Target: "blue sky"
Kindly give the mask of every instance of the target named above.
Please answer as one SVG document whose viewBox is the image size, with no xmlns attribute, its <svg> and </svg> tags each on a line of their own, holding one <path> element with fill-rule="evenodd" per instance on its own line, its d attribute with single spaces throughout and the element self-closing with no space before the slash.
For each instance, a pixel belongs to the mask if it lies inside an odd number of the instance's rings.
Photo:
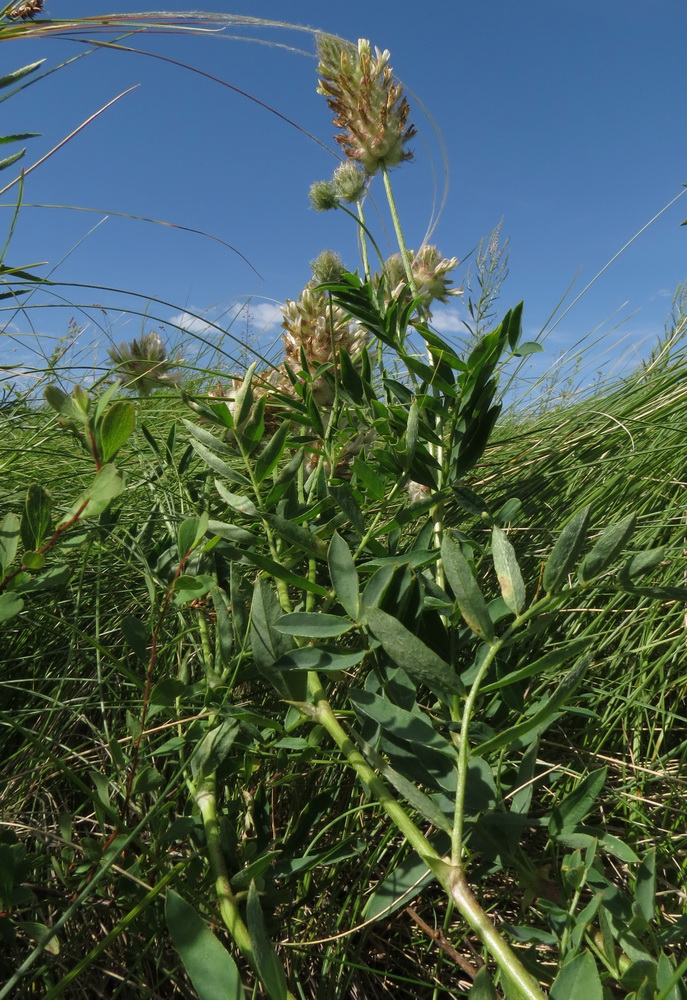
<svg viewBox="0 0 687 1000">
<path fill-rule="evenodd" d="M 3 133 L 35 130 L 24 164 L 32 163 L 119 93 L 135 87 L 26 178 L 23 206 L 5 260 L 15 267 L 44 261 L 53 280 L 127 290 L 137 295 L 68 286 L 33 298 L 22 315 L 4 307 L 0 365 L 18 365 L 51 351 L 72 318 L 82 330 L 66 358 L 86 370 L 102 358 L 103 346 L 164 326 L 164 335 L 192 358 L 198 350 L 172 323 L 182 322 L 215 344 L 217 333 L 180 316 L 190 311 L 242 337 L 247 329 L 238 307 L 250 299 L 249 333 L 265 345 L 278 336 L 278 303 L 297 296 L 309 276 L 308 262 L 324 248 L 337 249 L 352 269 L 358 264 L 354 226 L 339 212 L 316 214 L 308 204 L 310 182 L 330 176 L 337 163 L 329 112 L 316 87 L 313 35 L 292 30 L 235 28 L 203 37 L 140 34 L 123 43 L 193 65 L 266 103 L 319 139 L 325 147 L 233 89 L 155 58 L 100 49 L 3 103 Z M 407 89 L 417 135 L 414 161 L 394 170 L 393 181 L 409 246 L 417 248 L 447 193 L 432 239 L 444 255 L 462 258 L 503 219 L 502 235 L 510 239 L 510 273 L 502 291 L 502 311 L 524 298 L 526 335 L 536 338 L 572 283 L 561 313 L 628 240 L 687 188 L 684 52 L 687 7 L 676 0 L 567 1 L 445 0 L 426 5 L 349 0 L 339 5 L 303 0 L 251 0 L 249 16 L 290 21 L 390 49 L 392 67 Z M 678 200 L 631 245 L 560 320 L 546 340 L 545 366 L 585 342 L 587 372 L 607 374 L 647 354 L 663 327 L 676 286 L 687 274 L 687 197 Z M 4 42 L 4 72 L 41 57 L 51 66 L 84 50 L 83 44 L 52 37 Z M 133 0 L 47 0 L 46 11 L 54 19 L 143 9 Z M 436 314 L 436 326 L 452 335 L 463 316 L 460 299 Z M 216 238 L 117 217 L 112 212 L 144 216 L 196 229 Z M 371 190 L 381 215 L 376 230 L 387 224 L 380 181 Z M 203 0 L 198 9 L 237 13 L 226 1 Z M 17 188 L 0 198 L 8 227 Z M 33 204 L 82 206 L 94 212 L 28 206 Z M 246 262 L 218 241 L 230 244 L 251 262 Z M 167 3 L 166 10 L 183 11 L 184 3 Z M 226 353 L 240 353 L 224 338 Z"/>
</svg>

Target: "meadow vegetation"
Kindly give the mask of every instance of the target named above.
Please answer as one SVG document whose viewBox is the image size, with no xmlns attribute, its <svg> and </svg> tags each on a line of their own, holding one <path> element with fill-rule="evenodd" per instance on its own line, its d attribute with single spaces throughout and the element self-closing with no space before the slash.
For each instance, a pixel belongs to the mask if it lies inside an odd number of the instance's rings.
<svg viewBox="0 0 687 1000">
<path fill-rule="evenodd" d="M 392 174 L 411 157 L 412 114 L 384 51 L 318 36 L 318 88 L 329 106 L 342 159 L 332 178 L 312 184 L 314 208 L 348 213 L 359 234 L 361 258 L 357 268 L 324 251 L 305 290 L 283 306 L 283 358 L 272 367 L 257 359 L 241 370 L 206 365 L 190 337 L 181 361 L 149 329 L 117 347 L 94 385 L 75 385 L 56 361 L 31 385 L 9 376 L 0 411 L 0 619 L 1 637 L 0 996 L 319 1000 L 462 997 L 515 1000 L 685 1000 L 687 723 L 684 429 L 687 413 L 684 293 L 650 359 L 622 381 L 538 406 L 503 406 L 510 373 L 541 345 L 521 340 L 522 303 L 500 308 L 507 263 L 498 232 L 480 248 L 464 298 L 471 324 L 462 342 L 445 340 L 432 326 L 432 305 L 456 295 L 467 265 L 427 244 L 408 249 L 394 203 Z M 364 211 L 372 184 L 385 194 L 398 252 L 384 256 Z M 0 41 L 20 32 L 64 30 L 59 22 L 41 21 L 41 3 L 6 6 Z M 4 296 L 16 302 L 41 279 L 3 263 Z M 0 81 L 6 95 L 37 71 L 27 67 Z M 121 20 L 124 28 L 145 30 L 144 16 Z"/>
</svg>

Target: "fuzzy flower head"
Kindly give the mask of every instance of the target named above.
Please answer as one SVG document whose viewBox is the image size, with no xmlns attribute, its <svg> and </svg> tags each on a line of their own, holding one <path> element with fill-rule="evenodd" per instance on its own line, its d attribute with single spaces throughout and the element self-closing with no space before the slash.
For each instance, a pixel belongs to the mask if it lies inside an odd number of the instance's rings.
<svg viewBox="0 0 687 1000">
<path fill-rule="evenodd" d="M 148 396 L 157 386 L 178 386 L 181 380 L 181 373 L 173 370 L 177 365 L 168 358 L 164 343 L 155 331 L 142 336 L 140 340 L 134 339 L 130 343 L 122 342 L 118 346 L 108 349 L 108 354 L 117 366 L 117 373 L 125 387 L 136 389 L 141 395 Z"/>
<path fill-rule="evenodd" d="M 463 289 L 450 287 L 454 282 L 447 276 L 459 263 L 458 258 L 443 258 L 435 246 L 425 244 L 412 257 L 411 268 L 417 296 L 420 300 L 419 306 L 421 311 L 427 313 L 434 301 L 447 302 L 449 297 L 463 295 Z M 386 261 L 384 270 L 393 296 L 398 295 L 407 279 L 400 255 L 395 254 Z"/>
<path fill-rule="evenodd" d="M 415 134 L 414 126 L 408 124 L 409 106 L 400 86 L 394 82 L 392 70 L 389 64 L 390 52 L 376 49 L 373 55 L 368 39 L 359 40 L 357 50 L 352 46 L 330 36 L 318 36 L 318 73 L 320 77 L 318 92 L 324 95 L 334 115 L 334 125 L 342 131 L 335 137 L 348 158 L 361 164 L 368 175 L 374 174 L 382 164 L 389 167 L 412 158 L 412 152 L 406 149 L 406 144 Z"/>
<path fill-rule="evenodd" d="M 329 363 L 338 365 L 339 352 L 343 350 L 353 358 L 360 354 L 368 339 L 368 333 L 363 330 L 339 307 L 333 304 L 325 293 L 307 285 L 296 302 L 287 300 L 282 309 L 284 318 L 283 323 L 284 362 L 294 371 L 298 372 L 302 369 L 301 349 L 312 372 L 321 365 Z M 332 390 L 326 378 L 320 377 L 314 382 L 313 393 L 316 403 L 327 406 L 332 400 Z"/>
<path fill-rule="evenodd" d="M 359 200 L 364 192 L 365 188 L 366 176 L 364 171 L 356 162 L 348 160 L 342 163 L 335 169 L 332 180 L 336 191 L 341 200 L 351 203 Z"/>
<path fill-rule="evenodd" d="M 313 274 L 313 281 L 320 283 L 338 282 L 345 270 L 342 260 L 339 254 L 331 250 L 324 250 L 315 259 L 310 262 L 310 266 Z"/>
</svg>

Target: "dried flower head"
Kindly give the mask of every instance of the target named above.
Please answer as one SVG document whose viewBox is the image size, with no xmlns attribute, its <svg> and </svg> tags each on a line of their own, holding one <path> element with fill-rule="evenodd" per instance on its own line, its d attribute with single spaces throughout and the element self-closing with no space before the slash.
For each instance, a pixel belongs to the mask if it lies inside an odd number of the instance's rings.
<svg viewBox="0 0 687 1000">
<path fill-rule="evenodd" d="M 404 147 L 415 134 L 414 126 L 408 124 L 409 106 L 400 86 L 394 82 L 392 70 L 388 64 L 391 53 L 376 49 L 373 56 L 369 41 L 365 39 L 359 40 L 357 50 L 350 45 L 330 36 L 318 36 L 319 71 L 320 79 L 318 92 L 326 96 L 328 105 L 334 114 L 334 124 L 343 131 L 335 138 L 349 159 L 360 163 L 368 175 L 374 174 L 382 164 L 387 168 L 412 158 L 412 153 Z"/>
<path fill-rule="evenodd" d="M 180 384 L 182 374 L 173 370 L 182 359 L 173 362 L 168 358 L 164 343 L 155 331 L 142 336 L 140 340 L 134 339 L 130 343 L 122 342 L 116 347 L 108 348 L 108 354 L 117 366 L 117 373 L 124 386 L 135 389 L 144 396 L 149 395 L 158 386 L 175 386 Z"/>
<path fill-rule="evenodd" d="M 339 307 L 333 304 L 327 294 L 307 285 L 297 301 L 287 300 L 282 308 L 283 318 L 284 361 L 294 372 L 302 369 L 301 354 L 302 349 L 311 371 L 316 371 L 319 366 L 328 363 L 338 365 L 339 351 L 344 350 L 353 358 L 360 354 L 368 339 L 368 333 L 359 326 Z M 324 377 L 319 377 L 313 385 L 313 396 L 318 405 L 329 405 L 334 397 L 330 382 Z"/>
<path fill-rule="evenodd" d="M 459 264 L 458 258 L 443 258 L 437 248 L 431 245 L 424 245 L 412 257 L 411 267 L 417 296 L 420 300 L 419 305 L 420 311 L 428 313 L 434 301 L 446 302 L 449 296 L 458 296 L 463 294 L 463 288 L 450 288 L 453 283 L 447 274 Z M 384 270 L 388 284 L 394 296 L 399 294 L 407 279 L 400 255 L 395 254 L 385 262 Z"/>
</svg>

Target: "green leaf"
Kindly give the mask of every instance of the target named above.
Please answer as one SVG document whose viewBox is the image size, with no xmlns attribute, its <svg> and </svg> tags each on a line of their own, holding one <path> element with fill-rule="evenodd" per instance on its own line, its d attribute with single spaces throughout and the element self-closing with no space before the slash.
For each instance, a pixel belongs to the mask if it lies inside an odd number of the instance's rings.
<svg viewBox="0 0 687 1000">
<path fill-rule="evenodd" d="M 174 946 L 195 989 L 200 1000 L 243 1000 L 244 993 L 237 966 L 229 954 L 191 905 L 170 889 L 166 897 L 165 918 Z"/>
<path fill-rule="evenodd" d="M 452 590 L 461 614 L 469 627 L 477 634 L 489 642 L 494 639 L 494 628 L 485 599 L 476 581 L 469 563 L 461 551 L 459 543 L 452 534 L 447 532 L 444 536 L 441 547 L 441 557 L 445 573 Z"/>
<path fill-rule="evenodd" d="M 586 776 L 566 798 L 553 811 L 549 821 L 548 828 L 551 835 L 556 836 L 564 831 L 574 829 L 589 813 L 593 808 L 604 785 L 607 777 L 608 767 L 602 767 Z"/>
<path fill-rule="evenodd" d="M 193 517 L 185 519 L 177 528 L 177 542 L 179 559 L 182 560 L 189 555 L 204 537 L 208 526 L 208 514 L 205 512 L 198 517 Z"/>
<path fill-rule="evenodd" d="M 236 393 L 235 397 L 235 401 L 232 408 L 235 426 L 237 429 L 248 420 L 253 402 L 254 398 L 251 387 L 252 378 L 257 365 L 257 361 L 251 364 L 247 371 L 243 381 Z"/>
<path fill-rule="evenodd" d="M 396 618 L 377 608 L 365 607 L 364 611 L 366 620 L 371 630 L 393 662 L 402 667 L 416 683 L 423 684 L 446 701 L 450 695 L 463 693 L 463 687 L 458 677 L 447 663 L 400 623 Z"/>
<path fill-rule="evenodd" d="M 308 529 L 285 518 L 272 514 L 262 514 L 263 520 L 272 527 L 282 540 L 301 549 L 309 555 L 321 560 L 325 560 L 327 550 L 324 542 Z"/>
<path fill-rule="evenodd" d="M 290 430 L 288 421 L 284 420 L 265 447 L 257 457 L 254 467 L 254 476 L 257 483 L 262 483 L 264 479 L 272 473 L 282 456 Z"/>
<path fill-rule="evenodd" d="M 625 863 L 639 863 L 639 858 L 632 848 L 623 841 L 600 828 L 581 825 L 576 828 L 567 829 L 556 835 L 556 840 L 563 845 L 575 849 L 591 848 L 597 845 L 605 852 L 612 855 Z"/>
<path fill-rule="evenodd" d="M 584 559 L 578 571 L 578 577 L 582 583 L 586 583 L 605 572 L 615 561 L 624 549 L 635 527 L 636 519 L 635 514 L 630 514 L 620 522 L 605 529 L 597 542 Z"/>
<path fill-rule="evenodd" d="M 294 648 L 295 642 L 291 637 L 280 632 L 274 627 L 274 623 L 283 613 L 276 595 L 266 580 L 262 579 L 255 584 L 251 609 L 250 639 L 253 659 L 258 670 L 276 689 L 282 696 L 294 700 L 305 700 L 307 687 L 307 676 L 296 673 L 291 674 L 275 670 L 274 665 L 280 658 Z"/>
<path fill-rule="evenodd" d="M 495 525 L 492 529 L 492 551 L 495 568 L 504 601 L 510 610 L 516 615 L 520 614 L 525 604 L 525 586 L 513 547 L 504 532 Z"/>
<path fill-rule="evenodd" d="M 60 953 L 60 945 L 59 940 L 56 936 L 51 935 L 50 928 L 44 924 L 35 921 L 17 920 L 15 926 L 22 931 L 31 939 L 37 943 L 40 943 L 42 948 L 51 955 L 56 955 Z"/>
<path fill-rule="evenodd" d="M 22 563 L 25 568 L 29 570 L 41 570 L 45 564 L 46 559 L 44 554 L 40 552 L 31 550 L 26 550 L 22 556 Z"/>
<path fill-rule="evenodd" d="M 619 573 L 622 582 L 626 585 L 632 586 L 630 581 L 634 577 L 646 574 L 652 570 L 665 559 L 665 547 L 658 547 L 638 553 L 631 557 L 621 569 Z"/>
<path fill-rule="evenodd" d="M 340 616 L 317 612 L 296 612 L 284 615 L 274 622 L 274 626 L 279 632 L 288 635 L 311 638 L 324 638 L 340 636 L 354 627 L 354 622 Z"/>
<path fill-rule="evenodd" d="M 200 774 L 207 775 L 214 773 L 227 756 L 239 731 L 239 721 L 233 717 L 225 720 L 207 732 L 195 749 L 190 760 L 192 772 L 195 780 Z"/>
<path fill-rule="evenodd" d="M 6 514 L 0 526 L 0 575 L 4 575 L 5 571 L 12 565 L 16 556 L 20 534 L 20 518 L 15 514 L 11 512 Z"/>
<path fill-rule="evenodd" d="M 485 685 L 481 689 L 483 694 L 493 691 L 538 674 L 546 672 L 583 653 L 590 645 L 596 641 L 594 637 L 588 636 L 572 640 L 562 647 L 547 652 L 544 656 L 533 662 L 515 670 L 496 681 Z"/>
<path fill-rule="evenodd" d="M 570 572 L 575 563 L 584 544 L 591 510 L 591 506 L 586 506 L 572 517 L 563 529 L 547 560 L 542 579 L 542 586 L 547 594 L 552 594 L 561 589 L 565 583 Z"/>
<path fill-rule="evenodd" d="M 281 964 L 272 944 L 267 935 L 257 888 L 252 880 L 248 893 L 246 912 L 247 920 L 247 925 L 253 948 L 253 954 L 258 975 L 270 1000 L 286 1000 L 287 994 L 286 978 Z"/>
<path fill-rule="evenodd" d="M 469 1000 L 497 1000 L 497 994 L 486 965 L 483 965 L 476 974 L 472 985 L 467 995 Z"/>
<path fill-rule="evenodd" d="M 537 735 L 541 732 L 552 722 L 558 711 L 578 686 L 585 674 L 591 661 L 591 655 L 582 656 L 564 677 L 544 705 L 523 721 L 491 738 L 476 748 L 475 753 L 485 755 L 506 746 L 510 746 L 516 743 L 523 745 L 522 741 L 528 737 Z"/>
<path fill-rule="evenodd" d="M 142 662 L 148 661 L 148 648 L 149 638 L 148 631 L 144 624 L 138 619 L 132 616 L 127 615 L 122 621 L 121 625 L 125 640 L 129 647 Z"/>
<path fill-rule="evenodd" d="M 405 859 L 384 878 L 368 899 L 363 912 L 364 920 L 371 920 L 378 916 L 388 917 L 401 908 L 409 904 L 430 883 L 434 880 L 434 875 L 427 864 L 413 851 L 409 856 Z"/>
<path fill-rule="evenodd" d="M 102 513 L 107 507 L 112 499 L 121 493 L 124 488 L 123 480 L 115 466 L 107 464 L 100 469 L 90 487 L 85 490 L 59 523 L 58 527 L 63 526 L 78 514 L 82 518 L 96 516 Z"/>
<path fill-rule="evenodd" d="M 13 592 L 7 592 L 0 595 L 0 623 L 8 620 L 20 613 L 24 605 L 23 599 L 17 594 Z"/>
<path fill-rule="evenodd" d="M 603 993 L 602 986 L 594 958 L 588 950 L 577 955 L 560 970 L 550 990 L 550 1000 L 603 1000 Z"/>
<path fill-rule="evenodd" d="M 336 652 L 317 646 L 306 646 L 297 648 L 282 655 L 273 665 L 273 669 L 286 671 L 291 670 L 338 672 L 351 669 L 362 661 L 366 653 L 365 649 L 349 653 Z"/>
<path fill-rule="evenodd" d="M 656 894 L 656 848 L 651 848 L 642 860 L 636 872 L 635 897 L 637 908 L 647 926 L 651 924 L 655 918 Z"/>
<path fill-rule="evenodd" d="M 356 622 L 359 617 L 359 585 L 358 576 L 353 557 L 345 540 L 335 531 L 331 540 L 328 551 L 328 563 L 331 580 L 337 597 L 347 614 Z"/>
<path fill-rule="evenodd" d="M 386 484 L 384 479 L 372 468 L 370 464 L 360 457 L 356 457 L 353 466 L 353 471 L 358 481 L 359 486 L 362 484 L 375 500 L 382 500 L 386 495 Z"/>
<path fill-rule="evenodd" d="M 248 517 L 256 518 L 260 516 L 260 513 L 253 503 L 249 498 L 232 493 L 224 487 L 220 481 L 215 480 L 215 486 L 219 494 L 232 509 Z"/>
<path fill-rule="evenodd" d="M 368 744 L 354 733 L 352 734 L 368 761 L 406 800 L 417 813 L 438 829 L 450 834 L 453 828 L 453 822 L 432 799 L 404 776 L 389 765 L 385 759 Z"/>
<path fill-rule="evenodd" d="M 46 60 L 42 59 L 41 60 L 28 64 L 21 68 L 10 73 L 0 77 L 0 88 L 4 88 L 13 85 L 24 77 L 36 71 Z"/>
<path fill-rule="evenodd" d="M 175 604 L 179 606 L 202 597 L 212 589 L 216 582 L 215 578 L 208 574 L 189 575 L 183 574 L 174 581 L 173 591 Z"/>
<path fill-rule="evenodd" d="M 26 550 L 32 551 L 38 549 L 43 542 L 50 529 L 52 501 L 49 493 L 39 484 L 31 484 L 28 489 L 25 503 L 24 514 L 21 521 L 21 534 L 22 542 Z"/>
<path fill-rule="evenodd" d="M 192 422 L 184 419 L 183 424 L 195 440 L 204 447 L 202 448 L 215 452 L 228 458 L 236 459 L 237 455 L 236 450 L 229 445 L 222 439 L 218 438 L 205 428 L 197 426 Z"/>
<path fill-rule="evenodd" d="M 513 353 L 515 357 L 522 357 L 536 353 L 543 352 L 544 348 L 540 343 L 531 341 L 521 343 Z"/>
<path fill-rule="evenodd" d="M 86 422 L 86 415 L 82 406 L 78 406 L 73 395 L 69 395 L 64 392 L 55 385 L 48 385 L 44 391 L 44 397 L 51 407 L 56 410 L 59 415 L 63 420 L 84 426 Z"/>
<path fill-rule="evenodd" d="M 359 405 L 363 403 L 365 396 L 363 381 L 357 369 L 352 360 L 348 351 L 341 349 L 339 352 L 339 358 L 342 386 L 353 402 Z"/>
<path fill-rule="evenodd" d="M 104 463 L 110 462 L 134 432 L 136 415 L 134 404 L 130 401 L 119 400 L 108 409 L 98 428 L 99 443 L 98 448 L 101 459 Z"/>
<path fill-rule="evenodd" d="M 427 717 L 416 706 L 413 712 L 392 703 L 388 697 L 382 697 L 372 692 L 353 688 L 349 693 L 349 697 L 356 711 L 375 722 L 387 733 L 393 737 L 409 743 L 420 751 L 424 747 L 429 747 L 445 755 L 454 762 L 456 758 L 456 752 L 452 744 L 436 731 Z"/>
</svg>

